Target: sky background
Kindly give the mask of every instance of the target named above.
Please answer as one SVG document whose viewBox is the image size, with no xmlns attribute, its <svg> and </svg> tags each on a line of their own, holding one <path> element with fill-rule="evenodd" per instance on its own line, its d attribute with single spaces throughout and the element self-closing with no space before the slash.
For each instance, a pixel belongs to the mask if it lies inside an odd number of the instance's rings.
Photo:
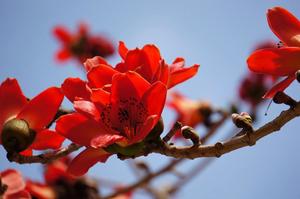
<svg viewBox="0 0 300 199">
<path fill-rule="evenodd" d="M 52 28 L 59 23 L 75 30 L 78 22 L 83 21 L 91 25 L 91 32 L 107 34 L 114 42 L 116 46 L 120 39 L 125 42 L 129 48 L 141 47 L 149 42 L 159 46 L 162 55 L 168 63 L 179 56 L 185 58 L 188 66 L 197 63 L 201 65 L 197 76 L 174 89 L 194 99 L 205 99 L 211 101 L 215 106 L 226 107 L 231 102 L 236 100 L 238 85 L 242 77 L 247 71 L 246 60 L 252 49 L 261 41 L 272 39 L 278 41 L 268 27 L 265 15 L 267 9 L 276 6 L 283 6 L 300 18 L 300 4 L 298 0 L 290 1 L 254 0 L 250 1 L 238 0 L 175 1 L 171 0 L 162 1 L 156 0 L 149 1 L 133 0 L 129 1 L 114 0 L 108 1 L 92 0 L 88 1 L 70 0 L 63 1 L 59 0 L 46 1 L 32 0 L 28 1 L 0 0 L 0 82 L 9 77 L 17 78 L 24 92 L 28 97 L 32 97 L 50 86 L 59 86 L 66 77 L 85 77 L 76 62 L 68 62 L 62 65 L 54 61 L 54 52 L 59 49 L 59 45 L 51 33 Z M 277 199 L 286 198 L 295 199 L 300 197 L 300 158 L 299 154 L 300 144 L 299 119 L 294 119 L 278 133 L 273 134 L 261 140 L 253 147 L 247 147 L 223 156 L 215 161 L 211 166 L 180 190 L 176 198 L 192 198 L 199 197 L 207 199 L 222 198 L 268 198 Z M 95 177 L 108 178 L 123 182 L 131 182 L 135 180 L 126 163 L 115 158 L 111 158 L 106 164 L 99 164 L 90 170 L 89 174 Z M 41 165 L 18 165 L 8 162 L 5 157 L 4 149 L 0 147 L 0 171 L 9 167 L 19 168 L 26 177 L 41 180 Z M 265 117 L 263 113 L 267 105 L 265 104 L 259 114 L 260 122 L 254 126 L 258 127 L 273 118 L 286 107 L 273 104 Z M 151 155 L 145 159 L 152 164 L 154 169 L 167 162 L 168 158 L 158 155 Z M 287 92 L 296 99 L 300 99 L 299 84 L 294 82 Z M 160 178 L 155 184 L 159 185 L 172 183 L 175 179 L 171 177 Z M 166 110 L 163 115 L 168 127 L 168 122 L 172 121 L 174 117 L 173 112 Z M 187 171 L 201 160 L 192 160 L 181 168 Z M 229 123 L 219 133 L 219 137 L 224 136 L 233 125 Z M 110 63 L 116 64 L 121 59 L 116 55 L 109 59 Z M 139 194 L 134 198 L 148 198 Z M 70 106 L 66 101 L 65 106 Z"/>
</svg>

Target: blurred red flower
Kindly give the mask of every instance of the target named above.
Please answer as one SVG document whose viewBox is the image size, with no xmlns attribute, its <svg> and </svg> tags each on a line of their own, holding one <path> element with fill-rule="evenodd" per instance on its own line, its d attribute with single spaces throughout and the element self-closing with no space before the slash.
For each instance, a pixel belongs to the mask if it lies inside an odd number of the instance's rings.
<svg viewBox="0 0 300 199">
<path fill-rule="evenodd" d="M 101 88 L 91 90 L 90 99 L 74 100 L 74 107 L 77 112 L 60 117 L 57 122 L 56 128 L 57 132 L 76 143 L 87 147 L 84 151 L 79 154 L 71 163 L 68 171 L 74 175 L 83 175 L 92 166 L 99 161 L 104 162 L 111 155 L 102 149 L 103 148 L 115 143 L 121 146 L 127 146 L 142 141 L 149 133 L 159 120 L 165 103 L 166 94 L 167 90 L 165 85 L 159 81 L 151 84 L 136 72 L 131 71 L 124 73 L 118 73 L 114 75 L 111 81 L 111 88 L 109 92 Z M 72 93 L 74 88 L 70 91 L 64 90 L 68 93 Z"/>
<path fill-rule="evenodd" d="M 105 57 L 109 56 L 113 54 L 115 50 L 113 45 L 111 41 L 104 37 L 100 35 L 92 35 L 89 30 L 86 24 L 80 22 L 78 29 L 76 33 L 69 32 L 67 28 L 63 26 L 57 26 L 53 29 L 53 33 L 55 37 L 59 40 L 63 47 L 57 52 L 56 57 L 57 61 L 65 61 L 72 58 L 75 58 L 81 63 L 85 62 L 86 59 L 96 56 L 100 56 Z"/>
<path fill-rule="evenodd" d="M 173 92 L 171 96 L 172 97 L 170 101 L 168 102 L 168 106 L 172 108 L 176 111 L 177 115 L 177 117 L 175 121 L 178 121 L 185 125 L 195 128 L 197 125 L 201 124 L 207 120 L 212 111 L 212 109 L 211 105 L 208 101 L 194 100 L 188 98 L 177 92 Z M 182 137 L 181 132 L 177 131 L 174 137 L 175 138 L 180 138 Z"/>
<path fill-rule="evenodd" d="M 269 25 L 274 34 L 283 42 L 283 47 L 279 48 L 265 49 L 256 51 L 250 55 L 247 61 L 249 69 L 257 73 L 267 74 L 277 76 L 288 76 L 284 80 L 275 85 L 272 89 L 265 94 L 264 98 L 272 98 L 278 91 L 282 91 L 286 89 L 292 82 L 295 78 L 295 72 L 300 69 L 300 22 L 297 18 L 284 8 L 279 7 L 275 7 L 268 10 L 267 17 Z"/>
<path fill-rule="evenodd" d="M 10 147 L 10 143 L 14 145 L 16 152 L 21 152 L 25 155 L 31 155 L 33 149 L 37 150 L 52 149 L 58 149 L 64 140 L 62 136 L 51 130 L 44 128 L 52 121 L 60 106 L 64 96 L 63 95 L 59 88 L 53 87 L 47 89 L 32 99 L 28 101 L 23 94 L 19 85 L 16 79 L 6 79 L 0 86 L 0 133 L 1 135 L 0 144 Z M 32 143 L 28 148 L 21 144 L 25 141 L 18 132 L 10 129 L 15 124 L 21 124 L 22 131 L 27 129 L 29 132 L 34 131 L 36 134 Z M 17 131 L 20 126 L 17 126 Z"/>
<path fill-rule="evenodd" d="M 16 170 L 12 169 L 8 169 L 0 173 L 1 184 L 7 186 L 7 190 L 4 193 L 1 198 L 3 197 L 3 199 L 30 199 L 31 197 L 29 193 L 25 190 L 25 182 L 20 172 Z"/>
<path fill-rule="evenodd" d="M 240 85 L 239 86 L 239 96 L 241 100 L 247 103 L 251 106 L 252 110 L 254 111 L 255 109 L 263 100 L 262 96 L 270 89 L 272 85 L 277 79 L 277 77 L 266 74 L 259 74 L 251 72 L 248 72 L 243 78 Z M 269 49 L 272 48 L 276 48 L 278 47 L 274 42 L 270 41 L 265 41 L 260 43 L 255 47 L 254 51 L 267 48 Z"/>
</svg>

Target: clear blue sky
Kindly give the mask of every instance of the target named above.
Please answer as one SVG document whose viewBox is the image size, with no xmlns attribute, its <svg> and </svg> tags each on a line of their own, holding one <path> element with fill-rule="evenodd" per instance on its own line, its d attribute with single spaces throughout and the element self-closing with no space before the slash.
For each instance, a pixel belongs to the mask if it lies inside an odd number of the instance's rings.
<svg viewBox="0 0 300 199">
<path fill-rule="evenodd" d="M 199 63 L 201 67 L 197 76 L 193 79 L 175 88 L 193 99 L 206 99 L 211 101 L 217 106 L 225 106 L 236 98 L 236 90 L 242 75 L 246 73 L 247 69 L 245 61 L 251 50 L 258 42 L 267 39 L 277 39 L 268 28 L 265 16 L 266 10 L 274 6 L 283 6 L 300 18 L 300 4 L 298 0 L 285 1 L 259 0 L 230 0 L 176 1 L 172 0 L 162 1 L 157 0 L 147 1 L 134 0 L 130 1 L 113 0 L 109 1 L 92 0 L 88 1 L 70 0 L 62 1 L 58 0 L 46 1 L 33 0 L 29 1 L 1 0 L 0 5 L 0 80 L 2 81 L 7 77 L 17 77 L 26 95 L 31 97 L 49 86 L 55 85 L 59 86 L 65 78 L 71 76 L 84 78 L 83 72 L 77 69 L 75 62 L 69 62 L 64 65 L 60 65 L 54 61 L 53 56 L 59 46 L 51 34 L 52 27 L 58 24 L 62 24 L 74 29 L 79 21 L 84 21 L 90 24 L 93 32 L 103 32 L 110 36 L 116 43 L 122 39 L 130 48 L 141 47 L 147 43 L 154 43 L 159 47 L 163 56 L 169 63 L 178 56 L 186 57 L 187 64 Z M 281 199 L 286 198 L 295 199 L 300 197 L 300 157 L 298 153 L 300 149 L 299 118 L 287 125 L 278 133 L 272 135 L 258 142 L 256 146 L 239 150 L 220 158 L 204 172 L 182 189 L 176 198 L 203 198 L 207 199 L 222 198 L 242 198 L 246 199 L 261 198 Z M 107 177 L 117 180 L 126 182 L 134 180 L 125 162 L 112 158 L 107 164 L 95 166 L 89 173 L 96 177 Z M 5 159 L 4 150 L 0 147 L 0 170 L 13 166 L 21 169 L 26 176 L 41 180 L 40 166 L 32 165 L 24 165 L 20 166 L 10 163 Z M 263 116 L 263 110 L 259 115 L 262 122 L 272 120 L 285 106 L 272 105 L 267 116 Z M 300 84 L 295 83 L 287 90 L 295 99 L 300 99 Z M 158 168 L 167 158 L 153 154 L 150 159 L 154 168 Z M 167 121 L 171 121 L 174 116 L 170 111 L 165 111 L 164 116 Z M 159 183 L 170 183 L 175 178 L 162 178 Z M 198 161 L 194 160 L 184 166 L 185 171 Z M 116 56 L 109 60 L 115 63 L 121 59 Z M 225 129 L 220 132 L 220 137 L 226 133 Z"/>
</svg>

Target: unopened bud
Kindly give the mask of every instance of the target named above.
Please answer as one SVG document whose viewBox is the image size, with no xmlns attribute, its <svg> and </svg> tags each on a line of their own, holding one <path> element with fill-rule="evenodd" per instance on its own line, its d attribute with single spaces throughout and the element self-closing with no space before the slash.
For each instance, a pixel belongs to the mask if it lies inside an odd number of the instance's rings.
<svg viewBox="0 0 300 199">
<path fill-rule="evenodd" d="M 182 127 L 182 136 L 186 139 L 190 139 L 192 141 L 194 145 L 198 145 L 202 143 L 200 143 L 200 138 L 196 131 L 191 127 L 187 126 L 183 126 L 185 127 Z"/>
<path fill-rule="evenodd" d="M 2 140 L 2 144 L 8 153 L 16 152 L 20 152 L 28 148 L 33 142 L 35 138 L 36 132 L 31 129 L 30 129 L 28 124 L 25 120 L 19 119 L 13 119 L 6 122 L 3 127 L 1 136 Z"/>
<path fill-rule="evenodd" d="M 238 114 L 236 113 L 232 114 L 232 120 L 235 125 L 239 128 L 252 129 L 252 120 L 251 116 L 247 113 L 245 112 L 240 113 L 242 114 Z"/>
</svg>

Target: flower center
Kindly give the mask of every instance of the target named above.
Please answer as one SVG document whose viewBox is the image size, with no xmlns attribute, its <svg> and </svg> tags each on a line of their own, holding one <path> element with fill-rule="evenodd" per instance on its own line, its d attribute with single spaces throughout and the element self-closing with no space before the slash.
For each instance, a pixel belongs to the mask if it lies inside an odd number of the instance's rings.
<svg viewBox="0 0 300 199">
<path fill-rule="evenodd" d="M 139 131 L 140 126 L 142 125 L 147 118 L 148 114 L 148 112 L 143 103 L 132 97 L 129 98 L 124 100 L 120 100 L 116 103 L 117 107 L 112 107 L 111 103 L 107 105 L 106 106 L 101 113 L 101 119 L 103 123 L 104 123 L 106 127 L 114 130 L 120 132 L 120 134 L 127 138 L 130 138 L 136 135 Z"/>
</svg>

